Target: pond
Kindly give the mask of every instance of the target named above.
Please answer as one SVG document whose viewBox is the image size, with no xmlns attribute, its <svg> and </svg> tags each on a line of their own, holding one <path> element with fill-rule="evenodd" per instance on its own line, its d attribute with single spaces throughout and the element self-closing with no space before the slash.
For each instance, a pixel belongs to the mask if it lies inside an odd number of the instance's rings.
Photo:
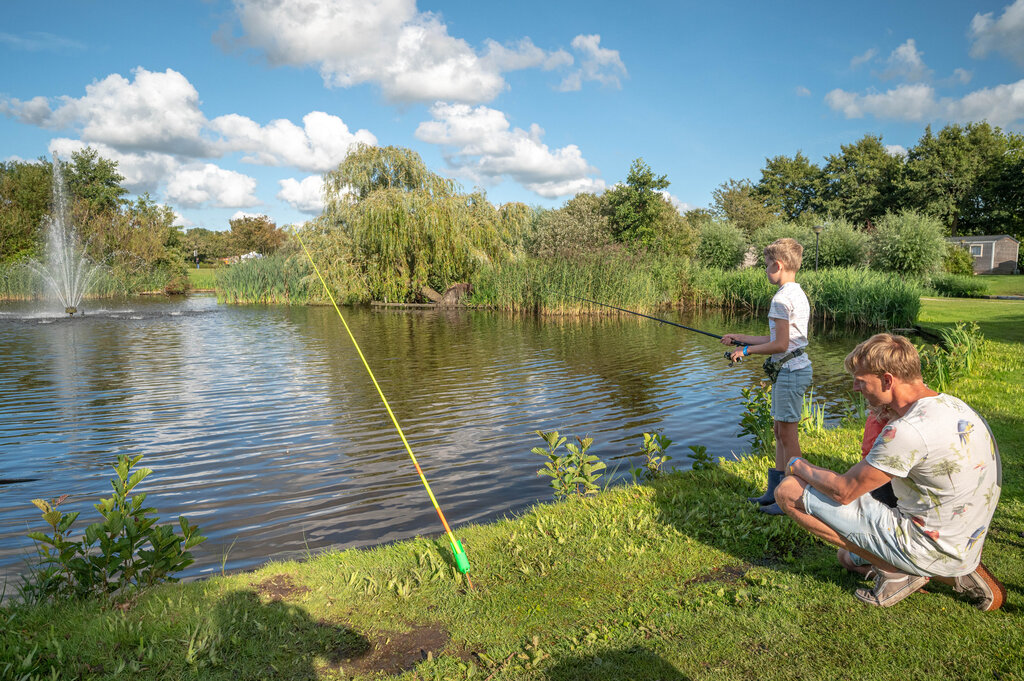
<svg viewBox="0 0 1024 681">
<path fill-rule="evenodd" d="M 34 549 L 25 532 L 46 529 L 30 499 L 70 495 L 61 510 L 82 512 L 78 533 L 98 515 L 91 505 L 110 492 L 111 464 L 118 453 L 145 454 L 142 464 L 156 471 L 140 486 L 165 522 L 184 514 L 210 539 L 197 548 L 186 578 L 253 567 L 270 560 L 322 549 L 373 545 L 442 531 L 437 517 L 379 397 L 332 307 L 220 306 L 211 296 L 87 302 L 84 317 L 69 318 L 24 304 L 0 303 L 0 414 L 0 479 L 36 479 L 0 486 L 0 582 L 12 589 Z M 746 452 L 749 442 L 740 437 L 741 390 L 762 378 L 759 360 L 730 367 L 715 339 L 636 317 L 541 318 L 484 311 L 359 308 L 343 311 L 451 525 L 485 522 L 552 498 L 547 478 L 536 475 L 545 459 L 529 451 L 543 442 L 532 432 L 539 429 L 595 438 L 591 451 L 606 461 L 617 482 L 629 481 L 643 432 L 660 430 L 676 442 L 668 451 L 676 468 L 687 468 L 687 445 L 701 444 L 715 457 Z M 850 387 L 841 360 L 861 336 L 818 334 L 812 340 L 816 398 L 825 401 L 831 420 L 839 417 Z M 665 318 L 712 332 L 767 333 L 764 321 L 667 312 Z"/>
</svg>

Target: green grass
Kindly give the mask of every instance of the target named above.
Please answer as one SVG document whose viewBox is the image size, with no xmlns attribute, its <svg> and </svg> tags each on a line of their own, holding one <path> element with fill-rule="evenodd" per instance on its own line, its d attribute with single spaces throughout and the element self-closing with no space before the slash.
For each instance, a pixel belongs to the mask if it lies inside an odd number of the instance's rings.
<svg viewBox="0 0 1024 681">
<path fill-rule="evenodd" d="M 188 270 L 188 276 L 192 288 L 196 290 L 214 290 L 216 287 L 216 278 L 217 268 L 198 268 L 190 267 Z"/>
<path fill-rule="evenodd" d="M 959 321 L 974 321 L 978 323 L 984 336 L 989 339 L 1012 343 L 1024 343 L 1024 301 L 961 299 L 938 299 L 926 298 L 921 300 L 921 310 L 918 319 L 922 326 L 929 328 L 940 326 L 950 326 Z"/>
<path fill-rule="evenodd" d="M 851 593 L 861 582 L 836 564 L 834 550 L 795 528 L 792 521 L 760 515 L 744 498 L 762 489 L 769 460 L 758 456 L 707 470 L 674 474 L 648 484 L 614 488 L 594 498 L 536 506 L 522 516 L 456 530 L 473 565 L 473 592 L 451 567 L 451 552 L 443 539 L 422 538 L 374 549 L 327 553 L 296 562 L 271 563 L 254 572 L 152 589 L 120 609 L 89 602 L 0 610 L 0 678 L 20 678 L 20 672 L 58 670 L 58 678 L 207 679 L 307 679 L 376 678 L 369 672 L 388 665 L 383 651 L 408 650 L 408 660 L 421 660 L 420 649 L 432 652 L 402 679 L 922 679 L 1024 679 L 1024 561 L 1019 559 L 1024 545 L 1024 353 L 1019 342 L 987 341 L 975 375 L 962 380 L 953 390 L 988 418 L 1002 450 L 1005 486 L 985 548 L 985 562 L 1010 590 L 1003 610 L 982 614 L 939 583 L 887 610 L 864 606 Z M 859 428 L 839 428 L 800 437 L 810 461 L 842 470 L 859 459 Z M 1000 330 L 1009 317 L 1024 325 L 1024 307 L 1005 301 L 984 301 L 1004 308 L 986 308 L 974 316 L 983 329 Z M 945 301 L 924 301 L 922 316 L 938 320 Z M 679 441 L 686 433 L 665 433 Z"/>
<path fill-rule="evenodd" d="M 987 293 L 990 295 L 1015 295 L 1024 296 L 1024 275 L 985 275 L 977 277 L 986 283 L 987 287 Z"/>
</svg>

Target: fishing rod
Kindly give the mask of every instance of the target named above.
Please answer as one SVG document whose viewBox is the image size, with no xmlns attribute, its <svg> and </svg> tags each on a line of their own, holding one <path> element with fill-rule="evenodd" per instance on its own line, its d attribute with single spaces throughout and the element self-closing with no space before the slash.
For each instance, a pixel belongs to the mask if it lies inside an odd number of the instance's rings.
<svg viewBox="0 0 1024 681">
<path fill-rule="evenodd" d="M 607 304 L 581 297 L 569 295 L 571 297 L 593 304 L 613 309 L 630 314 L 649 319 L 665 324 L 674 326 L 701 334 L 721 340 L 723 336 L 708 332 L 664 319 Z M 738 346 L 744 346 L 745 344 L 736 340 L 732 340 L 732 344 Z M 727 351 L 724 356 L 731 361 L 731 353 Z"/>
<path fill-rule="evenodd" d="M 442 523 L 451 545 L 457 570 L 464 575 L 471 590 L 475 589 L 469 576 L 470 564 L 460 541 L 455 538 L 420 466 L 417 461 L 407 440 L 397 420 L 360 347 L 339 308 L 326 282 L 320 272 L 316 264 L 297 231 L 294 233 L 322 284 L 369 375 L 388 413 Z"/>
</svg>

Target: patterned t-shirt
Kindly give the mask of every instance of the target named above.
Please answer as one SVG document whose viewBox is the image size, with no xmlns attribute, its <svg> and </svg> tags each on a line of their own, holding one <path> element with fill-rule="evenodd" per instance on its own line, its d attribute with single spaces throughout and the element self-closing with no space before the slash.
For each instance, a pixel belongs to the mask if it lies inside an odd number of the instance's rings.
<svg viewBox="0 0 1024 681">
<path fill-rule="evenodd" d="M 808 332 L 810 312 L 809 300 L 798 283 L 790 282 L 781 286 L 772 299 L 768 313 L 771 342 L 776 339 L 776 320 L 789 320 L 789 343 L 785 353 L 776 353 L 771 356 L 773 361 L 777 361 L 787 353 L 797 348 L 805 348 L 808 344 Z M 806 353 L 785 362 L 783 370 L 794 371 L 811 365 L 811 361 Z"/>
<path fill-rule="evenodd" d="M 914 564 L 927 573 L 940 576 L 957 576 L 973 571 L 980 560 L 983 542 L 999 498 L 1001 487 L 1001 462 L 995 441 L 985 420 L 961 400 L 945 393 L 917 400 L 904 416 L 889 423 L 880 433 L 866 459 L 868 464 L 893 476 L 892 487 L 898 499 L 896 532 Z"/>
</svg>

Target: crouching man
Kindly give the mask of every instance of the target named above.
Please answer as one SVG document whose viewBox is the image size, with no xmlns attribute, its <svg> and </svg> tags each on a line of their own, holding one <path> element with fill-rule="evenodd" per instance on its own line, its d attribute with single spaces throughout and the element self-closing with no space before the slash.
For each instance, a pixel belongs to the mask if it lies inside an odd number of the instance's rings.
<svg viewBox="0 0 1024 681">
<path fill-rule="evenodd" d="M 957 592 L 965 593 L 980 610 L 996 610 L 1004 603 L 1005 589 L 980 562 L 983 544 L 999 498 L 1002 481 L 999 453 L 986 421 L 960 399 L 930 390 L 923 382 L 917 349 L 903 336 L 878 334 L 858 345 L 845 359 L 845 367 L 853 378 L 853 389 L 863 394 L 871 407 L 887 406 L 894 417 L 880 433 L 866 458 L 842 474 L 811 465 L 800 456 L 788 460 L 785 477 L 774 494 L 779 506 L 800 525 L 823 540 L 839 547 L 839 561 L 845 566 L 875 580 L 874 589 L 857 589 L 855 596 L 870 605 L 890 606 L 914 593 L 932 578 L 952 585 Z M 891 481 L 898 502 L 895 509 L 874 499 L 869 492 Z"/>
</svg>

